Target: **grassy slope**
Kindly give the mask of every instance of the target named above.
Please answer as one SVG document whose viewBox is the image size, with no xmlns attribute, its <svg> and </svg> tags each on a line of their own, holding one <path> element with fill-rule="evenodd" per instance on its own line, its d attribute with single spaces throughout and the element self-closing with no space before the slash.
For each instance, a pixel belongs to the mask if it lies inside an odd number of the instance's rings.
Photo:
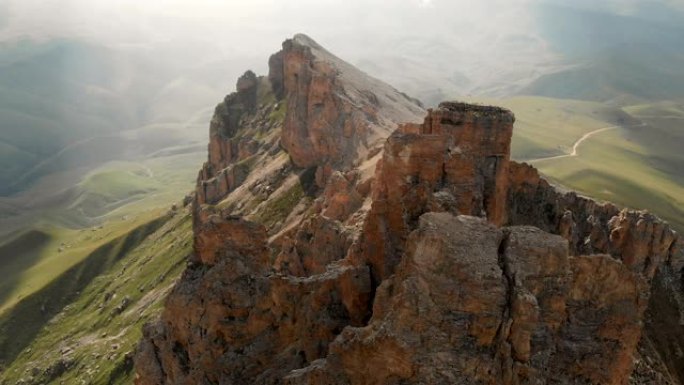
<svg viewBox="0 0 684 385">
<path fill-rule="evenodd" d="M 199 164 L 206 158 L 206 125 L 214 109 L 205 107 L 216 98 L 216 85 L 202 77 L 175 78 L 181 71 L 173 66 L 151 66 L 159 57 L 130 51 L 108 49 L 73 41 L 48 41 L 44 43 L 26 41 L 0 47 L 0 163 L 4 166 L 0 173 L 0 269 L 5 278 L 0 285 L 0 361 L 9 362 L 27 344 L 39 345 L 47 339 L 42 352 L 54 353 L 49 346 L 57 341 L 42 326 L 66 303 L 77 304 L 87 292 L 82 288 L 106 276 L 105 284 L 115 280 L 107 275 L 119 258 L 130 259 L 132 249 L 150 228 L 146 225 L 192 189 Z M 126 326 L 139 320 L 131 313 L 122 325 L 101 322 L 98 328 Z M 155 269 L 145 271 L 146 278 L 158 276 L 165 266 L 149 262 Z M 107 371 L 97 370 L 96 383 L 108 383 Z M 31 367 L 37 364 L 20 358 L 13 367 Z M 55 336 L 69 335 L 73 329 L 66 324 Z M 189 223 L 182 229 L 173 229 L 186 238 L 190 233 Z M 140 333 L 139 327 L 132 326 L 123 334 Z M 12 384 L 26 373 L 9 377 Z M 73 375 L 64 383 L 78 383 Z M 132 278 L 126 273 L 125 282 L 143 277 Z M 137 335 L 125 341 L 138 340 Z M 169 257 L 178 259 L 174 251 Z M 1 195 L 18 191 L 12 196 Z M 147 250 L 156 253 L 151 245 Z"/>
<path fill-rule="evenodd" d="M 649 162 L 649 155 L 641 144 L 625 139 L 626 130 L 614 130 L 597 135 L 583 144 L 577 157 L 538 162 L 533 163 L 542 172 L 557 181 L 571 188 L 600 199 L 612 201 L 625 206 L 648 209 L 665 219 L 682 231 L 684 227 L 684 185 L 680 177 L 657 170 Z"/>
<path fill-rule="evenodd" d="M 43 288 L 70 268 L 87 258 L 91 253 L 135 227 L 158 215 L 159 211 L 152 211 L 144 214 L 132 220 L 122 221 L 113 221 L 102 227 L 85 230 L 71 230 L 60 228 L 51 228 L 43 231 L 50 236 L 37 248 L 32 244 L 16 250 L 18 254 L 14 259 L 20 258 L 24 255 L 31 255 L 32 264 L 28 267 L 24 264 L 3 266 L 3 272 L 10 277 L 16 277 L 16 282 L 3 293 L 5 298 L 0 309 L 0 315 L 2 315 L 18 303 Z M 4 261 L 13 255 L 9 253 L 2 256 Z M 10 252 L 14 250 L 7 250 L 11 243 L 2 250 Z M 40 230 L 31 230 L 27 235 Z"/>
<path fill-rule="evenodd" d="M 96 249 L 127 232 L 131 229 L 164 211 L 191 189 L 197 166 L 203 157 L 204 153 L 188 153 L 163 157 L 151 158 L 142 162 L 112 162 L 89 174 L 61 201 L 50 202 L 50 207 L 35 213 L 41 219 L 19 234 L 38 232 L 47 235 L 44 242 L 28 244 L 24 242 L 22 247 L 12 246 L 12 239 L 0 243 L 0 269 L 6 277 L 13 277 L 0 284 L 0 315 L 25 298 L 38 291 L 65 271 L 83 260 Z M 34 217 L 25 218 L 26 223 L 33 223 Z"/>
<path fill-rule="evenodd" d="M 191 215 L 184 209 L 172 214 L 154 219 L 103 245 L 40 291 L 25 300 L 10 313 L 0 317 L 0 335 L 5 336 L 0 341 L 3 358 L 11 360 L 16 355 L 16 359 L 0 376 L 4 384 L 47 384 L 54 383 L 77 384 L 122 384 L 131 382 L 131 354 L 141 335 L 141 325 L 160 312 L 162 300 L 184 267 L 185 256 L 190 252 L 192 244 Z"/>
</svg>

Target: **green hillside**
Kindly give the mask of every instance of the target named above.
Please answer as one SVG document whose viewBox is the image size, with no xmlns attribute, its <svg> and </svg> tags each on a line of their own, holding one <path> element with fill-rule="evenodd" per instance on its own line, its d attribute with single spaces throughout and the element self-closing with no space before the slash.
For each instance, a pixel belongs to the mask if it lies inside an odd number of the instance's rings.
<svg viewBox="0 0 684 385">
<path fill-rule="evenodd" d="M 646 145 L 629 139 L 632 134 L 628 129 L 620 129 L 597 135 L 583 144 L 578 156 L 531 163 L 543 173 L 555 181 L 593 197 L 614 202 L 625 206 L 646 209 L 669 221 L 680 231 L 684 231 L 684 179 L 682 174 L 672 174 L 657 168 L 657 164 L 652 161 L 652 155 Z M 677 162 L 675 154 L 660 153 L 658 163 Z"/>
<path fill-rule="evenodd" d="M 91 252 L 80 262 L 58 276 L 42 289 L 30 295 L 9 311 L 0 315 L 0 358 L 6 366 L 0 377 L 0 384 L 126 384 L 131 382 L 132 353 L 142 333 L 141 326 L 160 312 L 163 299 L 185 266 L 185 257 L 190 253 L 192 245 L 192 220 L 188 210 L 182 209 L 148 221 L 106 242 Z"/>
<path fill-rule="evenodd" d="M 165 211 L 192 189 L 198 165 L 205 156 L 203 152 L 183 153 L 182 149 L 177 149 L 182 153 L 155 157 L 139 162 L 111 162 L 85 175 L 79 183 L 66 189 L 63 193 L 47 197 L 41 206 L 32 206 L 32 195 L 27 194 L 24 206 L 14 203 L 21 210 L 6 218 L 8 225 L 14 222 L 18 232 L 7 234 L 4 239 L 0 237 L 0 268 L 9 279 L 0 284 L 0 314 L 42 288 L 65 271 L 83 260 L 97 248 L 161 212 Z M 35 239 L 38 234 L 42 235 L 39 243 Z M 21 207 L 29 207 L 24 212 Z"/>
<path fill-rule="evenodd" d="M 42 178 L 58 172 L 73 171 L 82 174 L 112 160 L 137 160 L 157 151 L 173 146 L 196 144 L 199 135 L 205 135 L 212 103 L 220 97 L 224 88 L 214 81 L 192 74 L 205 66 L 201 63 L 159 63 L 160 52 L 112 47 L 76 39 L 20 40 L 0 43 L 0 160 L 5 167 L 0 171 L 0 197 L 14 195 L 31 187 Z"/>
</svg>

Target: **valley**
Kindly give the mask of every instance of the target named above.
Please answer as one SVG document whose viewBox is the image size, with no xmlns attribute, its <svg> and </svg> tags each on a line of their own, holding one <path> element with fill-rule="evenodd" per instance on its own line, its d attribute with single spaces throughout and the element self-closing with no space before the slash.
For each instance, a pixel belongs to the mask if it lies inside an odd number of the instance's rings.
<svg viewBox="0 0 684 385">
<path fill-rule="evenodd" d="M 545 244 L 587 282 L 599 281 L 580 264 L 581 254 L 608 253 L 654 280 L 652 303 L 640 302 L 633 323 L 648 328 L 643 341 L 662 351 L 633 350 L 638 376 L 645 365 L 648 385 L 654 372 L 684 376 L 684 360 L 676 353 L 680 345 L 667 332 L 678 330 L 681 284 L 676 278 L 678 248 L 648 231 L 671 227 L 684 235 L 684 39 L 681 14 L 658 1 L 617 12 L 612 6 L 544 0 L 528 8 L 479 5 L 454 20 L 462 5 L 425 1 L 396 5 L 403 16 L 376 25 L 373 15 L 387 19 L 384 7 L 365 4 L 362 14 L 350 4 L 323 18 L 327 26 L 314 26 L 308 16 L 282 5 L 230 13 L 234 24 L 209 21 L 164 35 L 107 44 L 83 37 L 2 38 L 3 5 L 0 16 L 0 273 L 0 385 L 133 384 L 135 352 L 155 346 L 169 361 L 148 360 L 153 369 L 173 362 L 184 376 L 193 348 L 174 332 L 212 318 L 210 327 L 233 328 L 205 341 L 206 324 L 187 333 L 211 354 L 233 345 L 232 334 L 266 341 L 254 350 L 229 350 L 237 377 L 275 357 L 287 364 L 263 375 L 317 376 L 340 364 L 328 348 L 348 325 L 358 335 L 398 308 L 421 322 L 429 317 L 404 303 L 389 306 L 387 299 L 407 289 L 389 275 L 409 247 L 408 235 L 455 239 L 444 247 L 464 248 L 455 233 L 434 228 L 470 225 L 440 217 L 442 211 L 455 213 L 463 207 L 471 214 L 497 221 L 502 214 L 485 191 L 493 185 L 488 176 L 464 175 L 439 163 L 431 127 L 418 125 L 426 116 L 445 124 L 444 140 L 461 141 L 439 117 L 472 119 L 474 136 L 491 129 L 486 120 L 496 115 L 508 124 L 507 108 L 516 116 L 509 143 L 491 157 L 510 152 L 511 167 L 508 202 L 511 225 L 532 225 L 569 241 L 564 253 L 556 238 Z M 486 257 L 499 273 L 491 282 L 510 292 L 492 314 L 517 320 L 509 342 L 500 339 L 507 327 L 496 329 L 496 359 L 514 354 L 517 366 L 526 355 L 504 345 L 520 342 L 537 315 L 524 319 L 517 312 L 530 310 L 508 306 L 514 294 L 522 292 L 505 266 L 509 244 L 503 241 Z M 284 35 L 298 31 L 277 25 L 286 15 L 290 24 L 310 26 L 351 62 L 343 61 L 300 33 L 283 49 L 289 64 L 267 76 L 252 78 L 278 67 L 278 53 L 266 60 Z M 617 282 L 625 303 L 633 304 L 631 276 L 608 262 L 594 268 Z M 404 277 L 455 281 L 411 268 L 401 266 Z M 282 323 L 286 328 L 271 353 L 258 355 Z M 395 379 L 411 371 L 388 374 L 378 368 L 361 378 Z M 409 361 L 395 345 L 382 346 L 384 356 Z M 237 21 L 243 19 L 267 29 L 251 35 Z M 610 310 L 614 299 L 592 297 L 589 288 L 582 294 Z M 452 314 L 432 314 L 459 323 L 466 310 L 457 308 Z M 653 251 L 645 262 L 638 259 L 660 241 L 670 249 Z M 356 18 L 360 26 L 338 28 L 339 19 Z M 479 209 L 455 201 L 472 193 Z M 612 231 L 632 232 L 616 247 Z M 224 253 L 243 262 L 213 263 Z M 652 339 L 658 324 L 668 345 Z M 359 366 L 395 367 L 368 359 Z M 531 165 L 557 190 L 553 190 L 526 166 Z M 163 374 L 143 372 L 150 385 Z M 664 358 L 653 367 L 641 355 Z M 252 325 L 245 309 L 259 307 Z M 244 305 L 227 310 L 225 297 Z M 425 188 L 439 170 L 447 176 Z M 505 229 L 499 235 L 505 240 L 518 230 Z M 631 329 L 614 341 L 632 340 Z M 447 150 L 449 159 L 462 150 L 457 146 Z M 465 146 L 475 160 L 485 155 Z M 386 140 L 398 126 L 398 141 Z M 586 303 L 568 302 L 572 312 Z M 314 328 L 317 341 L 304 341 Z M 489 229 L 474 225 L 474 236 Z M 646 211 L 616 214 L 624 208 Z M 320 12 L 329 5 L 308 5 Z M 176 14 L 173 23 L 188 22 Z M 363 348 L 380 346 L 374 339 Z M 178 329 L 163 331 L 176 321 Z"/>
</svg>

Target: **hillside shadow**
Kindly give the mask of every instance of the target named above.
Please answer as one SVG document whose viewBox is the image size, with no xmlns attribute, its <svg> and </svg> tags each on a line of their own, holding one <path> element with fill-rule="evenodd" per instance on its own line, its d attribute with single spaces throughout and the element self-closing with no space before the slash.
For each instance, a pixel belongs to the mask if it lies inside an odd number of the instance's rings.
<svg viewBox="0 0 684 385">
<path fill-rule="evenodd" d="M 0 272 L 4 278 L 0 282 L 0 305 L 4 304 L 9 298 L 11 294 L 17 287 L 24 272 L 35 264 L 48 246 L 51 239 L 50 235 L 38 230 L 32 230 L 22 234 L 6 243 L 0 246 Z"/>
<path fill-rule="evenodd" d="M 97 277 L 109 269 L 143 241 L 148 236 L 162 226 L 170 217 L 163 216 L 140 226 L 126 234 L 109 242 L 95 250 L 82 261 L 65 272 L 39 291 L 25 298 L 0 318 L 0 364 L 9 364 L 29 345 L 53 317 L 62 311 L 64 307 L 78 299 L 79 294 Z"/>
</svg>

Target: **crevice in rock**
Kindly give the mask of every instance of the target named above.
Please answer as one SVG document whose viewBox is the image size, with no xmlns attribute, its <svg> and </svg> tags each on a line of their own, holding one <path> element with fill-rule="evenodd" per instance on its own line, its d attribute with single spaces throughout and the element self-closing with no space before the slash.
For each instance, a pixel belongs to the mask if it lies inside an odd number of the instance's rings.
<svg viewBox="0 0 684 385">
<path fill-rule="evenodd" d="M 179 367 L 183 372 L 187 374 L 190 368 L 190 362 L 187 350 L 177 341 L 174 345 L 172 350 L 175 356 L 179 363 Z"/>
<path fill-rule="evenodd" d="M 507 229 L 503 229 L 503 236 L 498 248 L 498 263 L 502 273 L 502 277 L 505 281 L 507 290 L 506 293 L 507 300 L 506 305 L 504 308 L 504 316 L 502 319 L 505 321 L 508 317 L 512 308 L 513 299 L 514 279 L 508 265 L 506 251 L 508 247 L 509 233 Z"/>
<path fill-rule="evenodd" d="M 320 189 L 316 184 L 316 175 L 317 167 L 313 166 L 305 169 L 298 174 L 300 184 L 305 194 L 310 197 L 317 197 Z"/>
<path fill-rule="evenodd" d="M 499 360 L 500 370 L 505 383 L 510 382 L 512 374 L 512 348 L 508 341 L 511 325 L 513 321 L 512 318 L 514 295 L 514 278 L 511 273 L 507 259 L 507 252 L 509 240 L 509 233 L 507 229 L 503 229 L 503 235 L 498 247 L 498 263 L 502 273 L 502 278 L 505 282 L 506 291 L 505 296 L 506 301 L 502 310 L 500 324 L 497 330 L 495 339 L 496 343 L 496 349 L 494 352 L 495 358 Z"/>
<path fill-rule="evenodd" d="M 367 267 L 370 273 L 370 291 L 368 305 L 367 309 L 367 313 L 362 322 L 363 326 L 367 326 L 370 322 L 373 315 L 373 307 L 375 302 L 377 290 L 381 283 L 378 279 L 375 274 L 372 273 L 372 267 L 370 264 L 366 264 Z"/>
<path fill-rule="evenodd" d="M 152 345 L 152 349 L 157 368 L 160 370 L 161 378 L 164 379 L 168 378 L 163 361 L 161 358 L 161 353 L 159 348 L 156 343 L 156 341 L 150 341 L 151 345 Z"/>
</svg>

